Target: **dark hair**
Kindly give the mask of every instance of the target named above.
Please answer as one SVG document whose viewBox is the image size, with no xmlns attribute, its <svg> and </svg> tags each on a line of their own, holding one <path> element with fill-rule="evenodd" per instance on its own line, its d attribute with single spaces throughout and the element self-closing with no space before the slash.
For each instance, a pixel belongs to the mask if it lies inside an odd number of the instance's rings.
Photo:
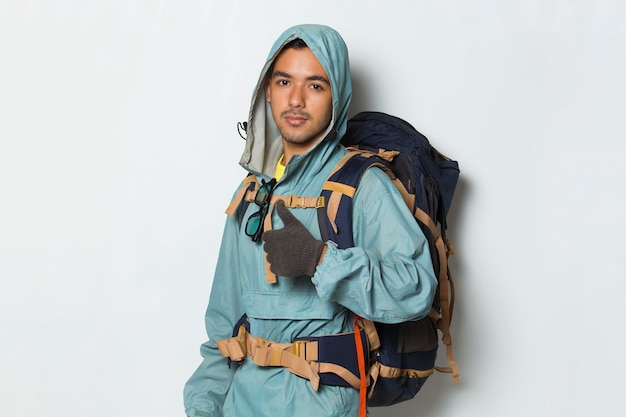
<svg viewBox="0 0 626 417">
<path fill-rule="evenodd" d="M 282 50 L 289 49 L 299 49 L 308 48 L 308 46 L 301 38 L 297 38 L 287 43 L 282 49 Z"/>
<path fill-rule="evenodd" d="M 266 74 L 266 78 L 271 78 L 273 74 L 274 63 L 278 57 L 284 50 L 289 49 L 301 49 L 308 48 L 308 46 L 302 38 L 297 38 L 290 41 L 282 47 L 280 52 L 279 52 L 274 60 L 271 65 Z"/>
</svg>

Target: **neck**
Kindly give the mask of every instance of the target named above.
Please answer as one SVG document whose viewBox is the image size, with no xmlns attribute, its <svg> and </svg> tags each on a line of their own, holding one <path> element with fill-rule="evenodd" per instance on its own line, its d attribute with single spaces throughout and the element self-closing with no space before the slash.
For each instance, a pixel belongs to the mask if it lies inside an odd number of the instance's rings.
<svg viewBox="0 0 626 417">
<path fill-rule="evenodd" d="M 296 155 L 301 155 L 307 152 L 313 145 L 312 143 L 310 144 L 302 145 L 290 143 L 283 140 L 283 165 L 287 165 L 292 157 Z"/>
</svg>

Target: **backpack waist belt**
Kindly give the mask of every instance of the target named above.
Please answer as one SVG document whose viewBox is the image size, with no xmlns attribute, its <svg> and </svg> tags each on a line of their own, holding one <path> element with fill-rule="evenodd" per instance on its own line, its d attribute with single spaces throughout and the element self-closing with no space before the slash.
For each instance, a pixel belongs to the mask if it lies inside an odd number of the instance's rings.
<svg viewBox="0 0 626 417">
<path fill-rule="evenodd" d="M 334 335 L 316 336 L 295 339 L 292 343 L 276 343 L 259 337 L 255 337 L 248 332 L 244 325 L 240 325 L 236 336 L 216 342 L 220 353 L 230 361 L 241 362 L 247 357 L 251 357 L 253 363 L 259 366 L 281 367 L 301 377 L 309 380 L 314 390 L 318 390 L 320 384 L 353 387 L 359 390 L 360 380 L 355 338 L 353 332 Z M 366 358 L 368 357 L 369 345 L 365 330 L 361 329 L 362 350 Z"/>
</svg>

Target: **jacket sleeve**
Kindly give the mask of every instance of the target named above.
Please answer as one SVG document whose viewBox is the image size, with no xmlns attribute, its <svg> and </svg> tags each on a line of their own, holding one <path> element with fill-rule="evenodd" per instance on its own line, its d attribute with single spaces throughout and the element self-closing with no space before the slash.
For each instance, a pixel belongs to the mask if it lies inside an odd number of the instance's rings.
<svg viewBox="0 0 626 417">
<path fill-rule="evenodd" d="M 312 279 L 320 298 L 338 303 L 364 318 L 385 323 L 397 323 L 420 318 L 428 314 L 436 291 L 437 283 L 431 260 L 427 239 L 405 204 L 400 194 L 386 174 L 377 169 L 368 169 L 364 175 L 354 197 L 353 208 L 353 226 L 354 248 L 339 249 L 331 242 L 326 243 L 328 249 Z"/>
<path fill-rule="evenodd" d="M 238 224 L 236 216 L 229 216 L 226 222 L 209 301 L 205 317 L 205 325 L 209 340 L 201 345 L 200 351 L 203 358 L 202 362 L 187 382 L 184 389 L 184 402 L 186 414 L 190 417 L 217 417 L 222 416 L 222 408 L 237 365 L 233 364 L 229 367 L 227 359 L 222 356 L 217 348 L 216 341 L 231 337 L 234 324 L 240 319 L 244 312 L 241 302 L 241 287 L 239 279 L 237 258 L 238 250 Z"/>
</svg>

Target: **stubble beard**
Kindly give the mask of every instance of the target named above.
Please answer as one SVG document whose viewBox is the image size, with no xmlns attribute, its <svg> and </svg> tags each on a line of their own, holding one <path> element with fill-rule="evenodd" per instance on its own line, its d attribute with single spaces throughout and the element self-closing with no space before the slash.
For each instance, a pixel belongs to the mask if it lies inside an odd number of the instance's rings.
<svg viewBox="0 0 626 417">
<path fill-rule="evenodd" d="M 286 122 L 285 117 L 292 115 L 302 117 L 306 119 L 305 125 L 309 124 L 312 120 L 310 115 L 305 112 L 295 112 L 292 110 L 284 112 L 281 116 L 282 119 L 285 123 L 285 128 L 279 128 L 282 138 L 285 142 L 296 145 L 303 145 L 318 139 L 328 127 L 327 125 L 319 131 L 315 131 L 313 132 L 309 130 L 303 125 L 301 130 L 297 127 L 291 126 Z"/>
</svg>

